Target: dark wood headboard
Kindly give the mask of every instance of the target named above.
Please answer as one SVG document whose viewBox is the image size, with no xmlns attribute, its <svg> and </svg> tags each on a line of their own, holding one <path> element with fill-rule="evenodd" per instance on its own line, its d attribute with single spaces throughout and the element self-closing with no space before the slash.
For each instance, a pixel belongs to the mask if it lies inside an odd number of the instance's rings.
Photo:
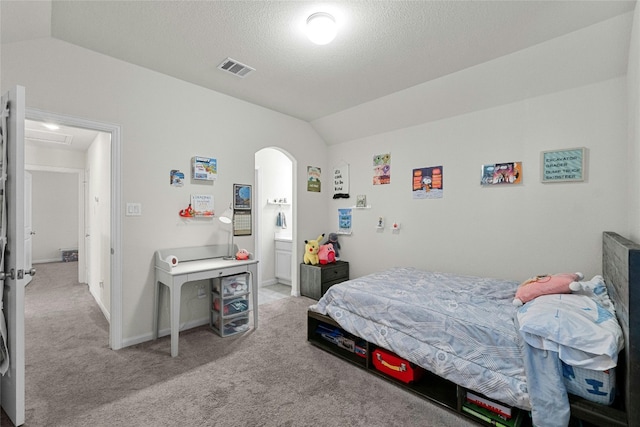
<svg viewBox="0 0 640 427">
<path fill-rule="evenodd" d="M 613 232 L 603 232 L 603 275 L 610 297 L 615 305 L 616 313 L 624 334 L 625 346 L 616 369 L 618 373 L 617 380 L 617 385 L 623 393 L 628 426 L 640 426 L 640 245 L 633 242 Z"/>
</svg>

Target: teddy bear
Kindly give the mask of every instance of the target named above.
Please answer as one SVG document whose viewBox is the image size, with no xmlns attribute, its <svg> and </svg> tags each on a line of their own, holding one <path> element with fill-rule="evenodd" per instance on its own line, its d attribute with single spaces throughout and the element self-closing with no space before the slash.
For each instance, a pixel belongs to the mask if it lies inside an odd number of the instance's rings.
<svg viewBox="0 0 640 427">
<path fill-rule="evenodd" d="M 323 265 L 330 263 L 336 262 L 335 251 L 332 243 L 326 243 L 328 244 L 321 245 L 319 249 L 318 255 L 319 263 Z"/>
<path fill-rule="evenodd" d="M 325 236 L 323 232 L 316 240 L 305 240 L 305 253 L 303 259 L 304 263 L 307 264 L 315 265 L 319 264 L 319 259 L 318 255 L 320 244 L 321 239 Z"/>
<path fill-rule="evenodd" d="M 550 275 L 544 275 L 538 276 L 528 279 L 519 286 L 517 290 L 513 301 L 513 305 L 518 307 L 534 299 L 539 296 L 551 294 L 567 294 L 572 292 L 571 284 L 580 282 L 584 277 L 582 273 L 565 273 Z M 575 287 L 580 285 L 572 285 Z"/>
</svg>

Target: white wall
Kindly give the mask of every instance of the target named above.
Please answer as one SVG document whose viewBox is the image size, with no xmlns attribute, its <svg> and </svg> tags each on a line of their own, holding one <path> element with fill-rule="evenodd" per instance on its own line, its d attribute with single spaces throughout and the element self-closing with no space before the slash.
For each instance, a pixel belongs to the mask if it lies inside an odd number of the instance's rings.
<svg viewBox="0 0 640 427">
<path fill-rule="evenodd" d="M 570 85 L 571 90 L 557 90 L 500 105 L 501 93 L 483 104 L 466 104 L 463 88 L 482 87 L 489 76 L 521 76 L 524 63 L 539 70 L 543 80 L 535 79 L 535 87 L 556 87 L 555 74 L 545 72 L 558 68 L 558 55 L 569 43 L 579 49 L 588 48 L 612 23 L 606 22 L 422 85 L 413 92 L 416 96 L 403 95 L 406 109 L 421 111 L 435 105 L 451 106 L 451 99 L 458 99 L 460 106 L 422 123 L 349 141 L 329 147 L 329 164 L 344 160 L 351 165 L 350 195 L 366 194 L 371 210 L 353 210 L 353 235 L 340 237 L 342 258 L 351 262 L 350 271 L 353 277 L 395 265 L 411 265 L 429 269 L 524 280 L 532 275 L 565 271 L 579 271 L 592 275 L 601 272 L 601 235 L 603 231 L 615 231 L 627 236 L 630 232 L 630 198 L 639 206 L 638 137 L 628 137 L 628 107 L 636 109 L 638 93 L 638 41 L 634 39 L 631 44 L 629 88 L 624 73 L 617 77 L 605 76 L 599 83 Z M 585 146 L 588 150 L 588 173 L 586 182 L 542 184 L 540 180 L 540 151 Z M 444 198 L 436 200 L 412 200 L 411 175 L 413 168 L 444 166 Z M 479 185 L 481 164 L 522 160 L 524 180 L 521 185 L 484 188 Z M 372 157 L 389 151 L 391 155 L 391 185 L 372 186 Z M 329 202 L 327 226 L 332 230 L 337 228 L 337 209 L 355 204 L 353 200 L 338 199 Z M 394 235 L 388 228 L 379 233 L 374 227 L 378 216 L 401 223 L 401 231 Z M 505 79 L 514 92 L 526 94 L 528 81 L 535 73 L 523 79 Z M 393 112 L 395 96 L 375 101 L 378 115 Z M 371 104 L 348 110 L 350 116 L 356 117 L 367 112 Z M 634 94 L 629 102 L 626 95 L 628 88 Z M 637 38 L 637 10 L 633 37 Z M 593 55 L 593 65 L 598 66 L 598 55 Z M 470 105 L 481 105 L 474 110 L 464 110 Z M 636 113 L 631 121 L 637 127 L 638 121 Z M 426 99 L 417 95 L 429 93 Z"/>
<path fill-rule="evenodd" d="M 629 214 L 630 239 L 640 243 L 640 7 L 635 8 L 629 53 L 627 80 L 628 108 L 628 130 L 629 152 L 628 158 L 629 182 L 628 192 L 629 206 L 628 210 Z"/>
<path fill-rule="evenodd" d="M 279 146 L 296 158 L 297 177 L 306 177 L 307 165 L 326 167 L 326 146 L 309 124 L 279 113 L 53 39 L 41 39 L 33 41 L 4 44 L 2 48 L 2 91 L 17 85 L 26 86 L 27 107 L 121 125 L 122 132 L 122 207 L 128 202 L 142 203 L 142 217 L 126 217 L 122 211 L 123 273 L 123 334 L 125 345 L 149 339 L 152 330 L 154 281 L 153 256 L 155 249 L 225 243 L 228 234 L 220 229 L 219 221 L 183 221 L 178 216 L 178 211 L 187 205 L 191 193 L 209 193 L 215 196 L 215 211 L 220 212 L 232 201 L 232 183 L 252 183 L 254 179 L 254 154 L 263 147 Z M 308 193 L 302 184 L 297 192 L 298 235 L 317 236 L 325 223 L 327 193 Z M 193 183 L 188 179 L 183 188 L 169 186 L 169 170 L 178 168 L 188 174 L 190 158 L 198 155 L 218 158 L 219 178 L 212 186 Z M 207 317 L 207 308 L 198 303 L 196 291 L 188 287 L 183 291 L 182 323 Z M 236 238 L 238 245 L 253 251 L 253 236 Z M 165 304 L 162 311 L 161 328 L 168 327 L 168 308 Z"/>
<path fill-rule="evenodd" d="M 32 229 L 35 233 L 32 240 L 33 244 L 33 263 L 61 261 L 61 248 L 71 248 L 78 249 L 78 216 L 79 212 L 78 183 L 78 176 L 74 173 L 68 173 L 41 171 L 29 171 L 32 175 Z"/>
<path fill-rule="evenodd" d="M 435 270 L 524 280 L 532 275 L 569 271 L 581 271 L 590 276 L 601 271 L 601 233 L 606 230 L 627 234 L 627 202 L 628 172 L 626 162 L 626 86 L 624 77 L 600 83 L 438 121 L 330 147 L 330 159 L 343 159 L 351 164 L 351 194 L 366 194 L 371 210 L 354 210 L 353 236 L 341 236 L 341 258 L 351 262 L 351 276 L 357 276 L 397 264 Z M 540 180 L 540 152 L 544 150 L 579 147 L 587 147 L 589 155 L 587 182 L 542 184 Z M 411 177 L 413 168 L 444 166 L 444 199 L 412 200 Z M 479 185 L 481 165 L 510 161 L 523 161 L 523 185 L 484 188 Z M 372 186 L 372 156 L 391 151 L 391 185 Z M 378 215 L 401 223 L 400 234 L 394 234 L 387 228 L 381 234 L 373 228 Z M 351 203 L 340 200 L 330 202 L 332 222 L 335 228 L 336 209 Z"/>
</svg>

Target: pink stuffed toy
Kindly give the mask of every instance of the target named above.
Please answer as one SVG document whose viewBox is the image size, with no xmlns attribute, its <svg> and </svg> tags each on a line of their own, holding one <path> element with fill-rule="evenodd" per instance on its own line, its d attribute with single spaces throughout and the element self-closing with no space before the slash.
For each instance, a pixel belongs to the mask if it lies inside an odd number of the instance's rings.
<svg viewBox="0 0 640 427">
<path fill-rule="evenodd" d="M 539 296 L 551 294 L 567 294 L 572 292 L 570 285 L 575 282 L 579 282 L 584 278 L 583 274 L 578 272 L 570 274 L 567 273 L 563 274 L 547 275 L 537 276 L 527 280 L 520 285 L 517 290 L 513 302 L 513 306 L 520 306 L 534 299 Z"/>
<path fill-rule="evenodd" d="M 333 244 L 330 243 L 320 246 L 318 254 L 320 264 L 326 264 L 336 262 L 335 251 L 333 247 Z"/>
</svg>

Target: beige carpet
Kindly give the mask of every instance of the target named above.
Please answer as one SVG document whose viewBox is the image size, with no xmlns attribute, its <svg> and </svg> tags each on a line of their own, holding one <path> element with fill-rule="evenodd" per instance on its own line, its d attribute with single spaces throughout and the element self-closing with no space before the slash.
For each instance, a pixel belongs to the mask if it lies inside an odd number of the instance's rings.
<svg viewBox="0 0 640 427">
<path fill-rule="evenodd" d="M 169 337 L 116 351 L 108 349 L 108 325 L 85 286 L 75 282 L 74 262 L 38 265 L 38 274 L 27 288 L 26 307 L 26 426 L 388 426 L 470 426 L 474 424 L 312 346 L 306 340 L 306 309 L 313 301 L 304 297 L 291 297 L 259 306 L 260 328 L 242 336 L 220 338 L 207 327 L 194 328 L 180 333 L 180 356 L 173 358 L 169 357 Z M 11 425 L 3 413 L 2 426 Z"/>
</svg>

